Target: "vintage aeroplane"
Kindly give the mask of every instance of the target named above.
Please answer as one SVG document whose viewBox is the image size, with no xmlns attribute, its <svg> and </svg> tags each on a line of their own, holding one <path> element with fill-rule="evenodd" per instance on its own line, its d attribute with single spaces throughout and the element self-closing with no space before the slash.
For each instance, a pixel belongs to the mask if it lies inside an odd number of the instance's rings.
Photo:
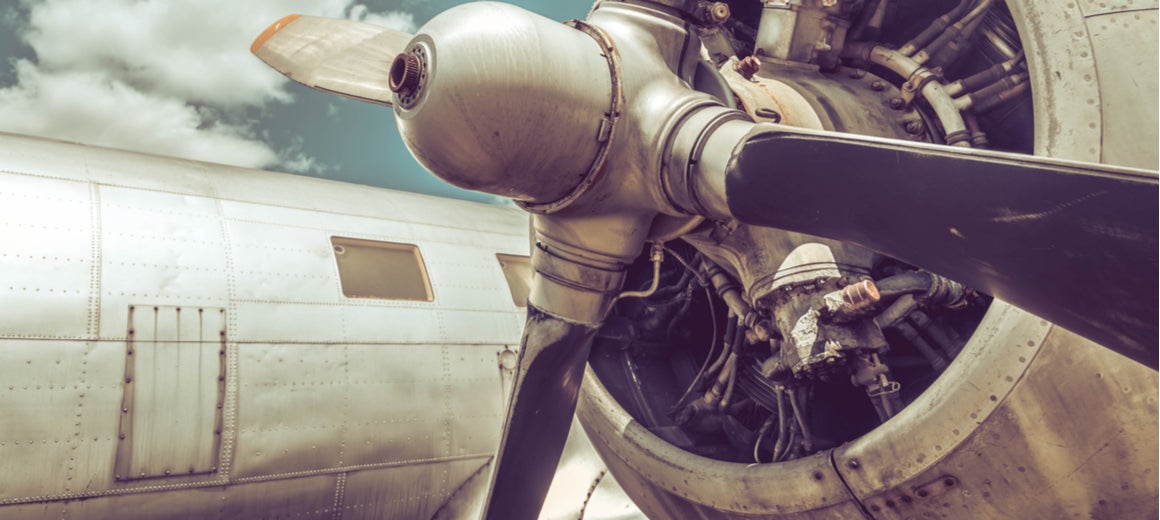
<svg viewBox="0 0 1160 520">
<path fill-rule="evenodd" d="M 0 515 L 18 518 L 387 518 L 440 517 L 535 518 L 550 494 L 582 518 L 641 514 L 654 518 L 1136 518 L 1157 512 L 1157 5 L 1120 2 L 816 0 L 714 3 L 692 0 L 597 1 L 587 19 L 561 24 L 501 3 L 475 3 L 452 8 L 410 35 L 349 21 L 289 15 L 257 38 L 252 52 L 297 82 L 343 96 L 392 106 L 405 143 L 429 170 L 455 185 L 513 198 L 533 216 L 532 245 L 519 212 L 301 178 L 4 136 L 4 297 Z M 578 431 L 559 465 L 575 412 L 601 462 L 587 460 Z M 576 465 L 585 476 L 561 484 Z"/>
</svg>

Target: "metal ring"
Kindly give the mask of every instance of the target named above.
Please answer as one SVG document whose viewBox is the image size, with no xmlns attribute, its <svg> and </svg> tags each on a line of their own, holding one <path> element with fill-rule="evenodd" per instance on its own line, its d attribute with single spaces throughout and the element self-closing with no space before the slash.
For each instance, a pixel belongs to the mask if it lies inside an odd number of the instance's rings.
<svg viewBox="0 0 1160 520">
<path fill-rule="evenodd" d="M 570 193 L 555 201 L 544 203 L 536 203 L 517 200 L 513 202 L 526 211 L 537 214 L 550 214 L 565 208 L 585 193 L 603 176 L 604 167 L 619 120 L 623 96 L 619 55 L 613 45 L 612 41 L 606 33 L 598 27 L 579 20 L 572 20 L 563 23 L 592 37 L 599 45 L 608 63 L 610 75 L 611 96 L 609 110 L 602 121 L 597 137 L 600 147 L 584 179 L 574 187 Z"/>
<path fill-rule="evenodd" d="M 733 110 L 720 113 L 708 122 L 697 138 L 694 144 L 688 160 L 685 165 L 684 184 L 690 201 L 698 215 L 708 215 L 712 214 L 704 206 L 697 195 L 693 178 L 695 166 L 700 160 L 701 155 L 709 139 L 715 131 L 728 122 L 738 120 L 749 120 L 748 115 L 743 112 Z"/>
</svg>

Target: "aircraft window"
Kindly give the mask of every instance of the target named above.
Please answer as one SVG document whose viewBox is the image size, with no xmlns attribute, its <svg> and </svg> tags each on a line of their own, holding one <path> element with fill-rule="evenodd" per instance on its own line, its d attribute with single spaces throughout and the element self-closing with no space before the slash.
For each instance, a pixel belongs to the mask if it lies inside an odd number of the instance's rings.
<svg viewBox="0 0 1160 520">
<path fill-rule="evenodd" d="M 517 306 L 526 308 L 532 279 L 532 270 L 529 256 L 497 254 L 497 258 L 507 281 L 513 301 Z"/>
<path fill-rule="evenodd" d="M 353 298 L 366 298 L 421 301 L 433 301 L 433 294 L 421 253 L 416 245 L 376 241 L 334 236 L 331 240 L 344 295 Z"/>
</svg>

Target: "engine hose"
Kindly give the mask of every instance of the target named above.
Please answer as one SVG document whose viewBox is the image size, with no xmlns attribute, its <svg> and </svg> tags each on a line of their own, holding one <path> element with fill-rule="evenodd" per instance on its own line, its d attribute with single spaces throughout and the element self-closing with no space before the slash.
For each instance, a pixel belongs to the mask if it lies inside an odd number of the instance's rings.
<svg viewBox="0 0 1160 520">
<path fill-rule="evenodd" d="M 957 61 L 962 54 L 970 50 L 974 47 L 976 41 L 973 37 L 975 33 L 982 24 L 984 19 L 983 17 L 979 17 L 964 29 L 962 33 L 956 38 L 945 45 L 936 52 L 927 63 L 928 66 L 934 68 L 944 68 Z"/>
<path fill-rule="evenodd" d="M 946 357 L 924 340 L 916 329 L 909 323 L 905 320 L 901 320 L 895 325 L 895 329 L 901 333 L 929 363 L 935 371 L 942 371 L 949 363 Z"/>
<path fill-rule="evenodd" d="M 778 430 L 778 437 L 775 446 L 772 461 L 781 461 L 788 446 L 788 440 L 790 427 L 787 418 L 787 403 L 785 403 L 785 390 L 779 388 L 776 392 L 777 398 Z"/>
<path fill-rule="evenodd" d="M 730 336 L 729 330 L 737 326 L 733 316 L 730 312 L 727 317 L 727 326 L 723 348 L 711 365 L 708 364 L 714 353 L 718 338 L 716 331 L 716 323 L 714 319 L 713 341 L 700 370 L 673 407 L 670 413 L 678 413 L 688 405 L 694 392 L 703 384 L 705 380 L 712 377 L 714 373 L 723 366 L 731 350 L 727 340 Z"/>
<path fill-rule="evenodd" d="M 775 418 L 772 414 L 766 418 L 758 432 L 753 451 L 754 463 L 761 463 L 759 455 L 759 451 L 763 437 L 767 435 L 772 427 Z"/>
<path fill-rule="evenodd" d="M 710 376 L 715 373 L 723 367 L 727 360 L 728 356 L 732 354 L 732 345 L 731 341 L 736 332 L 737 326 L 737 320 L 731 317 L 728 322 L 724 337 L 724 348 L 712 365 L 711 365 L 707 374 Z"/>
<path fill-rule="evenodd" d="M 1021 49 L 1012 59 L 996 64 L 984 70 L 955 82 L 946 87 L 947 93 L 953 96 L 957 96 L 965 92 L 973 92 L 999 80 L 1015 69 L 1018 64 L 1024 58 L 1024 54 Z"/>
<path fill-rule="evenodd" d="M 915 271 L 891 276 L 875 282 L 879 294 L 882 299 L 891 299 L 906 294 L 923 293 L 929 291 L 932 286 L 933 282 L 932 276 L 928 273 L 919 271 Z"/>
<path fill-rule="evenodd" d="M 935 326 L 933 319 L 923 311 L 919 310 L 907 316 L 907 321 L 911 322 L 922 335 L 928 338 L 943 355 L 948 358 L 952 357 L 958 352 L 957 341 L 949 336 L 941 327 Z"/>
<path fill-rule="evenodd" d="M 888 69 L 910 83 L 914 77 L 930 76 L 930 71 L 910 58 L 893 49 L 871 43 L 857 42 L 846 45 L 842 52 L 842 57 L 859 61 L 867 61 Z M 959 109 L 939 81 L 924 81 L 918 92 L 929 104 L 947 136 L 968 134 L 967 128 Z M 954 146 L 970 147 L 969 139 L 953 142 Z M 952 144 L 949 138 L 947 144 Z"/>
<path fill-rule="evenodd" d="M 1025 93 L 1030 90 L 1030 83 L 1026 82 L 1022 82 L 1004 91 L 993 97 L 984 100 L 972 107 L 972 110 L 976 112 L 985 112 L 990 110 Z"/>
<path fill-rule="evenodd" d="M 797 392 L 792 388 L 788 390 L 789 394 L 789 398 L 796 421 L 801 431 L 802 437 L 802 446 L 807 453 L 813 450 L 813 442 L 810 428 L 803 411 L 805 407 L 804 404 L 799 404 Z"/>
<path fill-rule="evenodd" d="M 936 53 L 952 42 L 965 42 L 981 22 L 985 13 L 994 0 L 982 0 L 966 15 L 938 35 L 936 39 L 913 56 L 914 61 L 920 64 L 925 64 Z"/>
<path fill-rule="evenodd" d="M 913 295 L 907 294 L 900 297 L 884 311 L 875 318 L 875 322 L 879 328 L 885 329 L 892 327 L 901 321 L 909 314 L 917 309 L 918 304 Z"/>
<path fill-rule="evenodd" d="M 898 51 L 905 56 L 911 56 L 921 48 L 925 46 L 939 35 L 943 33 L 946 28 L 978 0 L 962 0 L 959 4 L 950 11 L 941 16 L 935 20 L 925 29 L 909 41 L 904 44 Z"/>
</svg>

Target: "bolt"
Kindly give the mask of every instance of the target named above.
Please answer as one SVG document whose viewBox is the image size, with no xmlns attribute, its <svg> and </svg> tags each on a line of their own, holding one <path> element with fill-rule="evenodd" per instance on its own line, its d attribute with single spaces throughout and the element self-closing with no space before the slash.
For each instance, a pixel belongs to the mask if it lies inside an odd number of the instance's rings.
<svg viewBox="0 0 1160 520">
<path fill-rule="evenodd" d="M 866 71 L 859 69 L 852 69 L 848 74 L 849 77 L 853 79 L 860 79 L 866 76 Z"/>
<path fill-rule="evenodd" d="M 735 70 L 740 74 L 747 79 L 751 79 L 761 68 L 761 63 L 755 56 L 748 56 L 735 65 Z"/>
<path fill-rule="evenodd" d="M 728 4 L 723 2 L 716 2 L 707 6 L 703 12 L 703 19 L 707 24 L 716 25 L 723 23 L 729 19 L 731 12 Z"/>
<path fill-rule="evenodd" d="M 901 98 L 896 97 L 889 100 L 889 105 L 892 109 L 897 110 L 901 110 L 905 105 L 905 101 Z"/>
<path fill-rule="evenodd" d="M 872 90 L 880 92 L 886 90 L 886 83 L 880 80 L 875 80 L 871 85 Z"/>
<path fill-rule="evenodd" d="M 905 123 L 905 130 L 909 133 L 914 134 L 918 134 L 924 131 L 924 124 L 920 121 L 916 120 L 912 120 Z"/>
<path fill-rule="evenodd" d="M 854 469 L 858 469 L 860 466 L 860 462 L 856 459 L 850 459 L 847 464 L 849 468 Z"/>
</svg>

